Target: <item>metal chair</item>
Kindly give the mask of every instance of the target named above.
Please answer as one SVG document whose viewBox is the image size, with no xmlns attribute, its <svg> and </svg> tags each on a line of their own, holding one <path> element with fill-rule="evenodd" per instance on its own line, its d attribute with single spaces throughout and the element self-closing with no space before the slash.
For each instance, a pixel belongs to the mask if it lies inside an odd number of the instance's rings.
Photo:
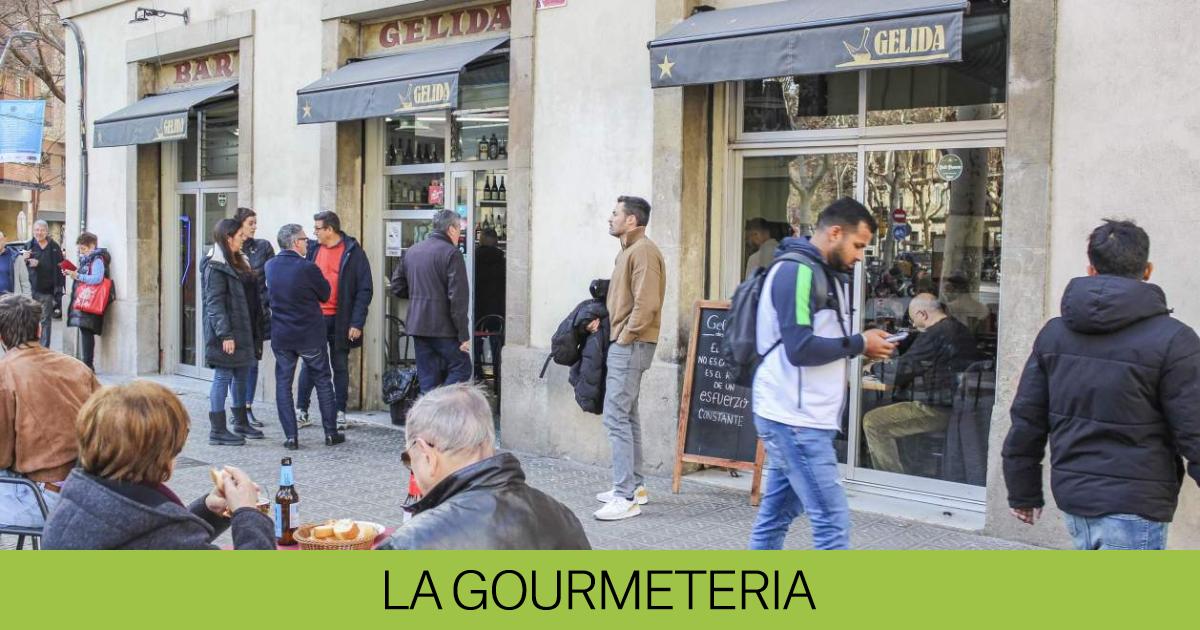
<svg viewBox="0 0 1200 630">
<path fill-rule="evenodd" d="M 491 378 L 495 395 L 500 398 L 501 376 L 501 350 L 504 338 L 505 318 L 497 314 L 492 314 L 480 318 L 476 323 L 474 332 L 476 351 L 476 363 L 481 373 L 483 367 L 491 367 Z M 490 362 L 484 360 L 483 346 L 487 346 Z M 489 343 L 483 344 L 484 339 Z"/>
<path fill-rule="evenodd" d="M 0 524 L 0 535 L 12 535 L 17 536 L 16 550 L 23 549 L 25 538 L 30 537 L 33 550 L 40 550 L 40 539 L 43 534 L 43 526 L 33 527 L 16 526 Z M 32 491 L 43 518 L 43 523 L 49 518 L 49 510 L 41 490 L 36 483 L 22 477 L 0 477 L 0 484 L 29 487 Z"/>
</svg>

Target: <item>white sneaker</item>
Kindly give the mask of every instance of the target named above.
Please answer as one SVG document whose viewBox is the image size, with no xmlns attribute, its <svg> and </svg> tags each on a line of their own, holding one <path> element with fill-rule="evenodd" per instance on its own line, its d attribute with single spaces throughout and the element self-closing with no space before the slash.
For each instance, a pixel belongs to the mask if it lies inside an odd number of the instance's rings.
<svg viewBox="0 0 1200 630">
<path fill-rule="evenodd" d="M 313 423 L 309 415 L 308 411 L 296 408 L 297 428 L 304 428 L 312 425 Z"/>
<path fill-rule="evenodd" d="M 640 508 L 636 502 L 625 499 L 621 497 L 617 497 L 595 512 L 594 516 L 597 520 L 608 521 L 620 520 L 633 517 L 640 514 Z"/>
<path fill-rule="evenodd" d="M 639 485 L 635 490 L 634 501 L 638 506 L 648 504 L 648 492 L 644 486 Z M 615 490 L 611 490 L 595 495 L 596 500 L 602 503 L 610 503 L 615 497 Z"/>
<path fill-rule="evenodd" d="M 336 422 L 337 430 L 342 431 L 346 429 L 348 425 L 345 413 L 346 412 L 340 411 L 337 414 Z"/>
</svg>

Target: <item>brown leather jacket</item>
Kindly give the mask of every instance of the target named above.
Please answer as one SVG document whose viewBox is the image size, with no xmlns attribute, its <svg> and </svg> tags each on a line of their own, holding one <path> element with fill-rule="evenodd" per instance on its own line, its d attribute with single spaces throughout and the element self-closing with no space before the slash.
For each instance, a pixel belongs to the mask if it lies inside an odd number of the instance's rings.
<svg viewBox="0 0 1200 630">
<path fill-rule="evenodd" d="M 38 482 L 59 482 L 65 479 L 78 458 L 76 426 L 75 422 L 79 410 L 100 385 L 92 372 L 81 361 L 34 344 L 10 350 L 0 360 L 0 469 L 9 469 Z"/>
</svg>

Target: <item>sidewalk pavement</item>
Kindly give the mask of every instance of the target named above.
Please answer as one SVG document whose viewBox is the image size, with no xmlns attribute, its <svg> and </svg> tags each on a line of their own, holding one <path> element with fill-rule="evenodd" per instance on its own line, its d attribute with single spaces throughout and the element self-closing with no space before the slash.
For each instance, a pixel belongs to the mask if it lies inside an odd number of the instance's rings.
<svg viewBox="0 0 1200 630">
<path fill-rule="evenodd" d="M 177 462 L 174 476 L 168 484 L 186 503 L 211 489 L 208 468 L 227 464 L 242 468 L 272 496 L 277 487 L 280 459 L 292 456 L 302 521 L 350 517 L 392 525 L 400 524 L 408 474 L 398 460 L 404 444 L 404 429 L 391 426 L 387 412 L 349 415 L 354 424 L 346 431 L 347 443 L 336 447 L 325 447 L 319 422 L 300 431 L 301 451 L 286 452 L 273 403 L 257 403 L 254 414 L 265 424 L 266 440 L 249 440 L 244 447 L 211 447 L 207 441 L 207 383 L 181 377 L 149 377 L 170 387 L 180 395 L 193 421 L 191 434 Z M 749 505 L 745 493 L 684 479 L 680 494 L 671 494 L 669 477 L 647 477 L 650 500 L 640 516 L 617 522 L 598 522 L 591 515 L 600 505 L 593 497 L 610 486 L 610 473 L 606 468 L 517 452 L 530 484 L 551 495 L 575 511 L 595 549 L 745 549 L 756 508 Z M 858 549 L 1028 549 L 1027 545 L 957 530 L 864 512 L 852 512 L 851 547 Z M 785 549 L 811 549 L 811 534 L 806 518 L 797 519 L 785 542 Z M 0 549 L 12 548 L 16 539 L 4 536 Z M 216 543 L 232 544 L 228 531 Z M 127 379 L 101 378 L 108 384 Z"/>
</svg>

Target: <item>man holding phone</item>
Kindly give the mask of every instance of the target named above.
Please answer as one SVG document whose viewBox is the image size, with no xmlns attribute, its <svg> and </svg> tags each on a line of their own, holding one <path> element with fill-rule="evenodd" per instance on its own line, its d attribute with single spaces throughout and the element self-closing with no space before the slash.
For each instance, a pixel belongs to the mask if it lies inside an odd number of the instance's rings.
<svg viewBox="0 0 1200 630">
<path fill-rule="evenodd" d="M 60 270 L 60 265 L 65 260 L 60 245 L 49 237 L 49 225 L 43 220 L 39 220 L 34 223 L 33 232 L 34 238 L 29 242 L 27 263 L 33 298 L 41 304 L 43 309 L 40 342 L 43 347 L 49 347 L 51 342 L 52 317 L 55 309 L 60 306 L 65 287 L 65 280 Z"/>
<path fill-rule="evenodd" d="M 839 474 L 833 441 L 840 429 L 846 398 L 848 361 L 859 354 L 874 359 L 890 357 L 895 348 L 881 329 L 852 335 L 850 315 L 849 274 L 860 261 L 878 226 L 873 215 L 854 199 L 839 199 L 820 213 L 815 234 L 810 238 L 785 238 L 776 255 L 799 254 L 805 262 L 783 261 L 773 265 L 766 278 L 757 313 L 756 341 L 763 359 L 754 376 L 752 401 L 756 428 L 767 453 L 770 472 L 749 543 L 750 549 L 780 549 L 791 523 L 800 513 L 809 513 L 815 549 L 845 549 L 849 547 L 849 509 Z"/>
</svg>

